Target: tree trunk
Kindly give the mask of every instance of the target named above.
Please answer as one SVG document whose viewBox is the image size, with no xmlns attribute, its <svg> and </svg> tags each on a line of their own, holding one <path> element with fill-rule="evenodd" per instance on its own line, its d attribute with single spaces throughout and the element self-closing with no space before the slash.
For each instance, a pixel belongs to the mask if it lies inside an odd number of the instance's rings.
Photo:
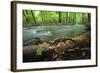
<svg viewBox="0 0 100 73">
<path fill-rule="evenodd" d="M 66 22 L 68 25 L 68 11 L 66 14 Z"/>
<path fill-rule="evenodd" d="M 34 13 L 35 12 L 31 11 L 32 16 L 34 21 L 34 23 L 36 23 L 36 19 L 35 18 Z"/>
<path fill-rule="evenodd" d="M 59 23 L 61 23 L 61 12 L 59 12 Z"/>
<path fill-rule="evenodd" d="M 28 15 L 28 13 L 25 9 L 24 13 L 27 24 L 29 22 Z"/>
</svg>

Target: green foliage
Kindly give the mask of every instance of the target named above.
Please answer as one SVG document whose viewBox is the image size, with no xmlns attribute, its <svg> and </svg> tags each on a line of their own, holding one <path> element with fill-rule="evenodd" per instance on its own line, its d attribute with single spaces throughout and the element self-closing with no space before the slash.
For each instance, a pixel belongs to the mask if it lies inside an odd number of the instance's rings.
<svg viewBox="0 0 100 73">
<path fill-rule="evenodd" d="M 42 52 L 46 49 L 42 48 L 37 48 L 36 53 L 36 55 L 42 55 Z"/>
<path fill-rule="evenodd" d="M 68 25 L 73 24 L 71 25 L 80 24 L 89 24 L 90 22 L 90 15 L 91 17 L 90 13 L 86 13 L 76 12 L 63 12 L 49 11 L 41 11 L 27 10 L 23 10 L 23 26 L 27 26 L 40 25 L 58 25 L 59 24 L 64 25 Z"/>
</svg>

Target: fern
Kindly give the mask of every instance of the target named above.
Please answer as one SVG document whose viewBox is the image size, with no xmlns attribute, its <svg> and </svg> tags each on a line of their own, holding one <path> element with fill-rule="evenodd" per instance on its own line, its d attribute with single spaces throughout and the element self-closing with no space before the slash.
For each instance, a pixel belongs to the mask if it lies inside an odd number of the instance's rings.
<svg viewBox="0 0 100 73">
<path fill-rule="evenodd" d="M 42 57 L 42 52 L 46 49 L 42 48 L 37 48 L 36 53 L 36 55 L 41 55 Z"/>
</svg>

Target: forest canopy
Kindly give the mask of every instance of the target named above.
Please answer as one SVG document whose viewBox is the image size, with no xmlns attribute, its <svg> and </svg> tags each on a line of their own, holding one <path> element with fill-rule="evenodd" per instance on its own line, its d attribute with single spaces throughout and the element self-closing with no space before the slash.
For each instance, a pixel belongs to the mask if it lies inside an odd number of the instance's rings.
<svg viewBox="0 0 100 73">
<path fill-rule="evenodd" d="M 70 25 L 71 23 L 71 25 L 86 24 L 90 24 L 91 20 L 90 22 L 91 14 L 89 13 L 75 12 L 65 12 L 51 11 L 42 11 L 28 10 L 23 10 L 23 14 L 22 12 L 23 18 L 23 26 L 31 26 L 46 25 Z"/>
</svg>

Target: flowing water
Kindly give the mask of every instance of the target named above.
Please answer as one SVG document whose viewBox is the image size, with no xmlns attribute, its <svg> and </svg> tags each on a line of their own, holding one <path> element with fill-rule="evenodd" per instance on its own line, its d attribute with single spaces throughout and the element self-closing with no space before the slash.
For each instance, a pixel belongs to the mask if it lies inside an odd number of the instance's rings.
<svg viewBox="0 0 100 73">
<path fill-rule="evenodd" d="M 86 27 L 83 25 L 58 25 L 60 26 L 56 25 L 51 25 L 53 26 L 40 26 L 26 27 L 23 28 L 23 41 L 24 43 L 28 41 L 28 42 L 32 42 L 35 38 L 39 38 L 43 41 L 48 41 L 53 40 L 57 38 L 63 38 L 61 37 L 66 38 L 70 38 L 80 35 L 85 32 L 86 32 Z"/>
</svg>

